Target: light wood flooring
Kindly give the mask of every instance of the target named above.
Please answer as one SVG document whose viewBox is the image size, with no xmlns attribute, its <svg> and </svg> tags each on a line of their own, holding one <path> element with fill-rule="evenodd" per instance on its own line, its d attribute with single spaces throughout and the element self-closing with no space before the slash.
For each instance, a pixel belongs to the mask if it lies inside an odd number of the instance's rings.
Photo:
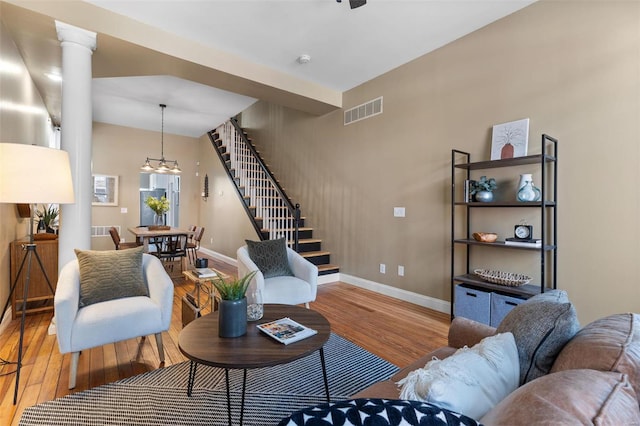
<svg viewBox="0 0 640 426">
<path fill-rule="evenodd" d="M 76 389 L 67 390 L 70 354 L 60 355 L 55 336 L 46 334 L 53 314 L 46 313 L 28 316 L 25 326 L 25 341 L 17 406 L 13 405 L 15 374 L 6 374 L 15 370 L 15 365 L 6 365 L 0 368 L 0 425 L 18 424 L 23 408 L 29 406 L 93 387 L 160 368 L 155 338 L 133 339 L 84 351 L 80 356 Z M 420 356 L 446 343 L 450 316 L 346 284 L 338 282 L 319 286 L 317 300 L 309 305 L 329 319 L 333 331 L 382 358 L 400 367 L 404 366 Z M 177 347 L 178 335 L 182 327 L 181 316 L 181 297 L 194 286 L 181 279 L 175 279 L 174 309 L 171 327 L 163 336 L 165 351 L 165 367 L 186 360 Z M 16 361 L 19 337 L 20 319 L 11 321 L 8 327 L 0 336 L 0 358 Z M 237 275 L 236 267 L 210 259 L 210 266 L 230 275 Z"/>
</svg>

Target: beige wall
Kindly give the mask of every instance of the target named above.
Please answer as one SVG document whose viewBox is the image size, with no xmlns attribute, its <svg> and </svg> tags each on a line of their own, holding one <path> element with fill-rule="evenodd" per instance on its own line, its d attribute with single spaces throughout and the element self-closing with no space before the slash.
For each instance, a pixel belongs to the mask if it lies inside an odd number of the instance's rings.
<svg viewBox="0 0 640 426">
<path fill-rule="evenodd" d="M 452 147 L 471 152 L 475 161 L 489 158 L 492 125 L 527 117 L 531 118 L 529 153 L 540 153 L 540 136 L 543 132 L 559 138 L 559 288 L 568 290 L 583 323 L 612 312 L 640 311 L 638 220 L 640 209 L 638 185 L 640 93 L 640 3 L 608 1 L 572 2 L 543 1 L 345 93 L 345 109 L 384 95 L 384 114 L 343 127 L 341 110 L 318 118 L 261 102 L 242 113 L 242 121 L 295 201 L 300 202 L 316 233 L 344 273 L 440 299 L 449 300 L 450 157 Z M 522 212 L 491 210 L 492 218 L 479 222 L 504 237 L 510 235 Z M 504 250 L 497 254 L 498 260 L 474 259 L 479 267 L 484 262 L 516 272 L 524 260 L 507 256 Z M 510 195 L 519 173 L 534 171 L 526 169 L 496 172 L 505 197 Z M 406 206 L 406 219 L 393 218 L 393 206 Z M 396 270 L 398 264 L 405 265 L 405 277 L 397 277 Z M 380 262 L 388 265 L 386 275 L 378 273 Z"/>
<path fill-rule="evenodd" d="M 0 109 L 0 143 L 24 143 L 48 146 L 51 128 L 44 104 L 29 75 L 22 59 L 12 39 L 8 35 L 0 20 L 0 59 L 11 67 L 0 73 L 0 101 L 4 104 Z M 9 269 L 10 260 L 9 251 L 9 243 L 17 238 L 22 237 L 28 234 L 28 220 L 18 218 L 15 204 L 6 204 L 0 203 L 0 270 L 4 271 L 0 275 L 0 302 L 3 307 L 9 295 L 10 288 Z"/>
<path fill-rule="evenodd" d="M 132 241 L 132 234 L 126 229 L 139 225 L 139 204 L 140 168 L 147 156 L 160 158 L 160 132 L 148 131 L 94 122 L 93 127 L 93 174 L 115 175 L 119 177 L 119 206 L 92 206 L 92 226 L 121 226 L 121 236 L 127 241 Z M 182 170 L 179 225 L 185 227 L 198 222 L 199 218 L 200 199 L 197 191 L 199 179 L 195 176 L 197 169 L 196 163 L 199 157 L 199 139 L 164 133 L 164 152 L 165 158 L 178 161 Z M 112 239 L 108 236 L 92 238 L 92 249 L 100 250 L 113 249 Z M 121 213 L 121 208 L 126 208 L 128 213 Z"/>
</svg>

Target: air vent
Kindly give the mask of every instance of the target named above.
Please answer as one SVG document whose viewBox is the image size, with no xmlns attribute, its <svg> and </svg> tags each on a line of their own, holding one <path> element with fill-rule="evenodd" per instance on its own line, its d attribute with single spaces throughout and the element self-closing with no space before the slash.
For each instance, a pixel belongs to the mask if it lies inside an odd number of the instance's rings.
<svg viewBox="0 0 640 426">
<path fill-rule="evenodd" d="M 118 231 L 119 235 L 121 233 L 120 230 L 120 226 L 114 225 L 109 225 L 107 226 L 92 226 L 91 229 L 91 237 L 103 237 L 110 236 L 109 229 L 113 226 L 115 226 Z"/>
<path fill-rule="evenodd" d="M 375 99 L 347 110 L 344 113 L 344 124 L 345 126 L 352 123 L 383 113 L 383 96 Z"/>
</svg>

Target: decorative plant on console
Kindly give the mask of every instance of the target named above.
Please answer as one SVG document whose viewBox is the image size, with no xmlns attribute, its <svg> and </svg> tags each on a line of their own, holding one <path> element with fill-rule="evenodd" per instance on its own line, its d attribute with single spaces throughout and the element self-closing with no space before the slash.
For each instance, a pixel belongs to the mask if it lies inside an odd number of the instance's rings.
<svg viewBox="0 0 640 426">
<path fill-rule="evenodd" d="M 55 226 L 58 218 L 59 213 L 59 209 L 53 204 L 49 204 L 48 206 L 43 205 L 43 209 L 36 212 L 37 217 L 39 218 L 38 221 L 43 223 L 47 233 L 55 233 L 53 226 Z"/>
<path fill-rule="evenodd" d="M 251 281 L 257 271 L 252 271 L 242 278 L 225 280 L 218 275 L 213 280 L 213 284 L 218 294 L 219 299 L 219 316 L 218 321 L 220 337 L 238 337 L 246 334 L 247 324 L 247 300 L 245 295 Z"/>
<path fill-rule="evenodd" d="M 475 197 L 475 200 L 479 202 L 491 202 L 493 199 L 493 190 L 497 189 L 497 184 L 495 178 L 489 178 L 489 179 L 485 176 L 481 176 L 479 180 L 470 182 L 470 194 Z"/>
<path fill-rule="evenodd" d="M 165 196 L 163 196 L 159 199 L 150 195 L 145 201 L 145 203 L 149 208 L 155 212 L 154 226 L 157 228 L 164 226 L 164 215 L 170 208 L 169 202 Z"/>
</svg>

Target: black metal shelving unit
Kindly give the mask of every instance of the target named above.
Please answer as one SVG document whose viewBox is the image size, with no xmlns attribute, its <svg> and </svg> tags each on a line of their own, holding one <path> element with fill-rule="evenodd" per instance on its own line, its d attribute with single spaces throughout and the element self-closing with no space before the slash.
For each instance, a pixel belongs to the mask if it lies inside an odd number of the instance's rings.
<svg viewBox="0 0 640 426">
<path fill-rule="evenodd" d="M 488 161 L 472 162 L 470 153 L 452 149 L 451 180 L 451 316 L 454 317 L 455 286 L 461 284 L 487 292 L 495 292 L 525 299 L 551 288 L 555 289 L 557 285 L 557 171 L 558 160 L 557 139 L 543 133 L 541 140 L 541 153 L 516 158 Z M 540 201 L 530 202 L 509 201 L 479 202 L 460 200 L 460 186 L 470 179 L 473 171 L 520 166 L 524 165 L 536 165 L 540 168 L 541 180 L 540 188 L 541 194 Z M 492 243 L 479 242 L 472 238 L 470 223 L 473 210 L 490 208 L 515 209 L 539 209 L 541 247 L 525 247 L 506 245 L 503 240 Z M 473 250 L 524 250 L 540 256 L 540 283 L 513 287 L 490 283 L 481 279 L 470 270 L 470 261 Z M 466 273 L 456 275 L 457 266 L 456 249 L 460 245 L 465 245 L 464 258 Z M 457 225 L 457 210 L 466 215 L 462 226 Z M 466 171 L 461 178 L 460 170 Z M 464 231 L 456 228 L 464 227 Z"/>
</svg>

